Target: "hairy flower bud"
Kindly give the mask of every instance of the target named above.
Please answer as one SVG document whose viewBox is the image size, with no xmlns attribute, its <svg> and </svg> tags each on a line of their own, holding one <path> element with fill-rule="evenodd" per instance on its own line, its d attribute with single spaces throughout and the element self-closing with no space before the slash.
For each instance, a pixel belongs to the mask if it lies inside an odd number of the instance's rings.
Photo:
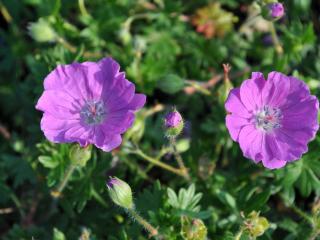
<svg viewBox="0 0 320 240">
<path fill-rule="evenodd" d="M 250 213 L 249 216 L 247 223 L 249 232 L 251 236 L 255 238 L 264 234 L 265 231 L 269 228 L 269 224 L 268 220 L 264 217 L 260 217 L 258 213 L 254 211 Z"/>
<path fill-rule="evenodd" d="M 53 42 L 56 40 L 57 36 L 55 31 L 45 19 L 40 18 L 37 22 L 33 22 L 29 24 L 28 29 L 29 34 L 35 41 L 40 42 Z"/>
<path fill-rule="evenodd" d="M 184 240 L 205 240 L 207 235 L 207 229 L 205 225 L 202 220 L 198 219 L 191 219 L 187 217 L 183 217 L 181 221 L 182 226 L 181 230 L 181 234 Z"/>
<path fill-rule="evenodd" d="M 273 3 L 269 3 L 264 6 L 262 14 L 267 20 L 277 20 L 284 16 L 285 12 L 285 10 L 283 4 L 278 2 L 271 2 Z"/>
<path fill-rule="evenodd" d="M 166 135 L 169 137 L 173 137 L 177 136 L 182 132 L 184 125 L 184 123 L 181 115 L 178 111 L 174 110 L 166 115 L 164 120 L 164 124 L 166 129 Z"/>
<path fill-rule="evenodd" d="M 133 209 L 134 207 L 133 199 L 132 195 L 132 191 L 129 185 L 125 182 L 116 177 L 111 177 L 109 181 L 107 182 L 107 186 L 109 194 L 110 197 L 115 204 L 126 209 Z"/>
<path fill-rule="evenodd" d="M 70 159 L 72 164 L 77 166 L 84 167 L 91 157 L 91 151 L 92 147 L 93 146 L 89 145 L 85 147 L 82 147 L 78 144 L 74 144 L 71 148 L 69 154 Z"/>
</svg>

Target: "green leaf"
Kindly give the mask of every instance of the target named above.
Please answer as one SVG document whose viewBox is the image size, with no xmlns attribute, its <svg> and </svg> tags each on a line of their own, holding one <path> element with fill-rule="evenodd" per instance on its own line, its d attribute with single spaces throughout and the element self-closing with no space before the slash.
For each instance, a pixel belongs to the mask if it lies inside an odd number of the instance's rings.
<svg viewBox="0 0 320 240">
<path fill-rule="evenodd" d="M 42 165 L 47 168 L 56 168 L 58 166 L 59 162 L 55 160 L 55 159 L 48 156 L 39 156 L 38 160 L 39 160 Z"/>
<path fill-rule="evenodd" d="M 60 231 L 56 228 L 54 228 L 53 236 L 53 240 L 66 240 L 66 238 L 63 232 Z"/>
<path fill-rule="evenodd" d="M 163 77 L 159 80 L 157 85 L 160 90 L 166 93 L 170 94 L 174 94 L 180 91 L 184 86 L 184 80 L 180 77 L 177 75 L 173 74 L 169 74 Z"/>
<path fill-rule="evenodd" d="M 271 195 L 271 190 L 269 189 L 267 189 L 259 193 L 252 196 L 248 202 L 247 205 L 246 211 L 249 212 L 253 211 L 254 210 L 259 211 L 262 206 L 267 203 L 267 202 Z"/>
</svg>

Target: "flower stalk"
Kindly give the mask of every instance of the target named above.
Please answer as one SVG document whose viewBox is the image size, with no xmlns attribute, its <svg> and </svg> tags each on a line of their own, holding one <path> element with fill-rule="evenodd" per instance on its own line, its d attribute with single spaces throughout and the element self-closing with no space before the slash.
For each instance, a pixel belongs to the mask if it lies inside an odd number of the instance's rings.
<svg viewBox="0 0 320 240">
<path fill-rule="evenodd" d="M 66 170 L 62 179 L 62 180 L 56 188 L 56 189 L 51 192 L 52 197 L 56 198 L 60 198 L 64 189 L 66 186 L 76 167 L 76 165 L 72 164 L 70 164 Z"/>
<path fill-rule="evenodd" d="M 191 180 L 188 169 L 187 169 L 181 156 L 177 148 L 176 138 L 175 137 L 171 137 L 170 140 L 170 144 L 172 148 L 172 151 L 176 160 L 183 175 L 188 181 Z"/>
<path fill-rule="evenodd" d="M 158 230 L 154 227 L 147 221 L 136 212 L 134 208 L 130 208 L 132 209 L 127 209 L 127 211 L 132 217 L 134 219 L 142 226 L 143 226 L 146 231 L 148 231 L 150 237 L 153 237 L 158 235 Z"/>
<path fill-rule="evenodd" d="M 123 208 L 126 212 L 128 214 L 142 226 L 143 226 L 145 230 L 149 233 L 150 237 L 153 237 L 158 235 L 158 230 L 142 217 L 141 217 L 135 209 L 135 205 L 133 200 L 133 196 L 131 188 L 126 182 L 116 177 L 110 177 L 106 184 L 111 200 L 117 205 Z"/>
<path fill-rule="evenodd" d="M 272 38 L 273 44 L 274 42 L 275 49 L 278 55 L 282 55 L 283 53 L 283 47 L 282 47 L 277 34 L 276 31 L 274 24 L 274 22 L 270 21 L 269 23 L 271 36 Z"/>
<path fill-rule="evenodd" d="M 184 172 L 180 169 L 175 168 L 165 163 L 164 163 L 157 159 L 147 155 L 139 149 L 137 150 L 130 152 L 139 156 L 143 159 L 155 165 L 173 173 L 180 176 L 185 176 Z"/>
</svg>

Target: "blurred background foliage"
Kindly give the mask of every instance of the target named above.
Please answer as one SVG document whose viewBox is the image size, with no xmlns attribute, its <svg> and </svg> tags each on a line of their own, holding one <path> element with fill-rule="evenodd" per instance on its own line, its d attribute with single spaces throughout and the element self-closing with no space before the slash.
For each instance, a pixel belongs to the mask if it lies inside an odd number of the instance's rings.
<svg viewBox="0 0 320 240">
<path fill-rule="evenodd" d="M 257 4 L 249 0 L 192 1 L 170 0 L 0 0 L 0 234 L 0 238 L 5 240 L 30 239 L 111 239 L 148 239 L 147 234 L 110 201 L 106 190 L 105 181 L 110 175 L 126 180 L 131 186 L 138 211 L 155 226 L 166 239 L 187 239 L 191 230 L 206 226 L 208 239 L 235 239 L 238 232 L 244 230 L 240 239 L 301 239 L 316 239 L 320 231 L 320 137 L 316 138 L 309 146 L 309 152 L 299 161 L 289 164 L 283 169 L 271 171 L 253 163 L 243 157 L 237 143 L 233 143 L 226 130 L 224 122 L 225 112 L 223 105 L 227 91 L 233 86 L 237 86 L 254 71 L 268 72 L 275 70 L 298 77 L 306 82 L 314 94 L 319 96 L 320 56 L 320 2 L 315 0 L 284 0 L 286 16 L 273 24 L 280 43 L 275 45 L 271 35 L 272 25 L 260 16 Z M 136 83 L 137 91 L 148 94 L 148 102 L 145 108 L 137 114 L 135 125 L 126 133 L 122 147 L 111 153 L 106 153 L 93 149 L 91 158 L 84 167 L 77 166 L 59 199 L 53 197 L 53 190 L 61 181 L 71 163 L 69 145 L 48 143 L 44 138 L 39 126 L 41 115 L 34 107 L 43 89 L 43 78 L 58 64 L 66 64 L 76 61 L 94 61 L 109 55 L 119 61 L 129 80 Z M 174 106 L 181 112 L 185 120 L 186 126 L 178 142 L 178 148 L 192 176 L 190 181 L 143 161 L 145 154 L 172 165 L 176 163 L 167 148 L 168 142 L 164 135 L 162 117 Z M 231 63 L 230 82 L 224 81 L 222 63 Z M 248 227 L 257 222 L 263 225 L 262 235 L 255 229 Z"/>
</svg>

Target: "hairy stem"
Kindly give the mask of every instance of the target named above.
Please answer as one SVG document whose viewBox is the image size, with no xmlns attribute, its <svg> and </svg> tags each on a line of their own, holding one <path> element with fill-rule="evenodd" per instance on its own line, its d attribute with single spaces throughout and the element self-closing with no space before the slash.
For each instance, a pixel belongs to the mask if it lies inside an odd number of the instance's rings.
<svg viewBox="0 0 320 240">
<path fill-rule="evenodd" d="M 270 21 L 270 31 L 272 38 L 273 44 L 274 42 L 275 49 L 278 55 L 282 55 L 283 53 L 283 49 L 280 42 L 273 22 Z"/>
<path fill-rule="evenodd" d="M 133 209 L 127 209 L 128 213 L 140 224 L 149 232 L 151 238 L 158 235 L 158 230 L 149 223 L 142 217 Z"/>
<path fill-rule="evenodd" d="M 177 138 L 174 137 L 170 138 L 170 142 L 172 149 L 173 153 L 178 164 L 180 169 L 184 174 L 184 177 L 188 180 L 190 180 L 190 176 L 188 170 L 185 166 L 184 162 L 180 154 L 177 149 L 177 146 L 176 139 Z"/>
</svg>

